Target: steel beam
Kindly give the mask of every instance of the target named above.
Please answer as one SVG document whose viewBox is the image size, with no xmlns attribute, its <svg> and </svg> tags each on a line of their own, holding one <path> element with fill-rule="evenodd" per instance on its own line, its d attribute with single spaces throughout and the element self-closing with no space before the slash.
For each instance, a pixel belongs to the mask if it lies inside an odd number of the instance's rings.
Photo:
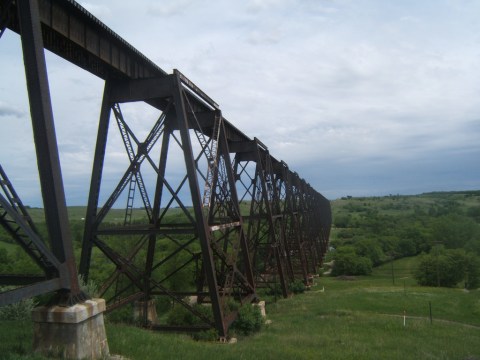
<svg viewBox="0 0 480 360">
<path fill-rule="evenodd" d="M 47 227 L 51 245 L 52 255 L 46 248 L 42 248 L 42 243 L 37 239 L 32 239 L 40 253 L 45 257 L 50 258 L 49 263 L 56 268 L 59 277 L 48 282 L 42 282 L 28 287 L 14 290 L 1 298 L 10 301 L 35 294 L 62 289 L 60 301 L 70 303 L 83 298 L 78 282 L 72 243 L 68 222 L 67 211 L 55 132 L 44 52 L 44 48 L 41 30 L 39 8 L 36 0 L 16 1 L 21 38 L 30 108 L 37 161 Z M 50 270 L 48 276 L 54 276 Z M 6 5 L 2 1 L 2 6 Z"/>
</svg>

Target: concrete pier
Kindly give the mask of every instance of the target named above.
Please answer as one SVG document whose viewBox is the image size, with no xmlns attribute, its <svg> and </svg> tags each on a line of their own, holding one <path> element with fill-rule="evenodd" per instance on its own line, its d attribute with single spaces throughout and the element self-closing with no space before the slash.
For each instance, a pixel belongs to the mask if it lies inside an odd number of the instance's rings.
<svg viewBox="0 0 480 360">
<path fill-rule="evenodd" d="M 260 301 L 257 303 L 253 303 L 253 306 L 255 306 L 259 307 L 261 314 L 263 318 L 266 318 L 266 305 L 265 301 Z"/>
<path fill-rule="evenodd" d="M 134 320 L 143 322 L 145 314 L 145 308 L 147 312 L 147 321 L 153 324 L 156 324 L 158 319 L 156 309 L 156 300 L 152 299 L 145 302 L 146 301 L 136 301 L 134 304 Z"/>
<path fill-rule="evenodd" d="M 109 357 L 109 351 L 104 324 L 103 313 L 105 309 L 105 299 L 92 299 L 70 307 L 53 306 L 49 307 L 44 306 L 35 308 L 32 313 L 34 325 L 34 351 L 48 357 L 58 357 L 68 359 L 104 359 Z"/>
</svg>

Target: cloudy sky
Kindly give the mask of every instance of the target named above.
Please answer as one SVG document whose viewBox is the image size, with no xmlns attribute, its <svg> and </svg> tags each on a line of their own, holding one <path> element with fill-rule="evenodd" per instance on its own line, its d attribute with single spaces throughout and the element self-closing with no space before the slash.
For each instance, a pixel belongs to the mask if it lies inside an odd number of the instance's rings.
<svg viewBox="0 0 480 360">
<path fill-rule="evenodd" d="M 225 117 L 250 137 L 257 137 L 268 146 L 272 155 L 285 161 L 317 190 L 330 199 L 348 195 L 359 196 L 398 194 L 416 194 L 429 191 L 480 189 L 480 2 L 472 0 L 209 0 L 173 0 L 151 1 L 100 0 L 80 3 L 131 44 L 169 73 L 177 67 L 219 104 Z M 68 203 L 73 206 L 86 203 L 103 82 L 53 55 L 46 53 L 54 112 Z M 40 205 L 36 172 L 19 36 L 7 31 L 0 40 L 0 162 L 14 182 L 25 203 Z"/>
</svg>

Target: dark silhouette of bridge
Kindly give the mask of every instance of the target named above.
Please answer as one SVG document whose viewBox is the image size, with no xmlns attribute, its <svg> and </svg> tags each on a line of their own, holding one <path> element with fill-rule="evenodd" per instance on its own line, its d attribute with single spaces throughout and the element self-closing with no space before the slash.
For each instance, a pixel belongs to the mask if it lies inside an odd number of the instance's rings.
<svg viewBox="0 0 480 360">
<path fill-rule="evenodd" d="M 104 80 L 105 84 L 98 129 L 79 270 L 84 279 L 94 278 L 100 282 L 100 296 L 107 300 L 107 312 L 137 301 L 146 306 L 140 322 L 152 328 L 182 330 L 216 329 L 223 337 L 236 317 L 238 307 L 258 300 L 257 290 L 263 288 L 289 296 L 291 283 L 300 281 L 309 286 L 318 270 L 328 246 L 331 217 L 329 201 L 316 191 L 284 162 L 276 159 L 259 139 L 248 137 L 224 117 L 218 104 L 178 70 L 169 75 L 107 27 L 73 0 L 14 1 L 0 0 L 0 34 L 9 29 L 21 35 L 34 138 L 49 241 L 42 239 L 4 169 L 0 168 L 0 223 L 43 272 L 42 276 L 19 274 L 0 274 L 0 284 L 16 285 L 14 289 L 0 294 L 0 306 L 48 292 L 57 292 L 59 303 L 68 305 L 84 300 L 88 295 L 80 291 L 68 219 L 44 55 L 45 48 Z M 173 324 L 155 324 L 147 315 L 148 300 L 164 297 L 192 314 L 197 320 L 188 326 Z M 143 139 L 132 130 L 132 123 L 124 109 L 125 104 L 145 103 L 157 110 L 159 115 L 143 121 L 151 127 Z M 125 150 L 125 166 L 106 179 L 104 167 L 108 157 L 108 138 L 115 127 Z M 124 208 L 121 220 L 112 221 L 112 211 Z M 109 273 L 95 274 L 97 264 L 101 264 Z M 213 318 L 206 314 L 198 304 L 210 307 Z"/>
</svg>

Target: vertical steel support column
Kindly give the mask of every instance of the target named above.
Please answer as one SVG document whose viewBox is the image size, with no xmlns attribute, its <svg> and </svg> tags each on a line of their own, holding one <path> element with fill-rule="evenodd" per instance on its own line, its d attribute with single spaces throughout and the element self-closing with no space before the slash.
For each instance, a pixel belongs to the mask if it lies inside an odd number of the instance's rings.
<svg viewBox="0 0 480 360">
<path fill-rule="evenodd" d="M 262 191 L 266 200 L 266 207 L 271 236 L 275 245 L 274 251 L 277 264 L 277 269 L 280 279 L 283 297 L 287 298 L 289 294 L 289 291 L 285 266 L 285 258 L 282 253 L 285 249 L 285 236 L 283 220 L 283 214 L 281 213 L 279 201 L 280 200 L 278 190 L 275 185 L 275 178 L 271 162 L 271 157 L 267 149 L 262 156 L 257 142 L 257 151 L 258 164 L 262 165 L 261 174 L 261 183 Z M 267 175 L 270 179 L 271 187 L 270 193 L 267 187 Z M 280 223 L 280 232 L 277 234 L 277 223 Z"/>
<path fill-rule="evenodd" d="M 62 287 L 70 291 L 71 295 L 75 296 L 80 294 L 68 218 L 55 131 L 44 52 L 38 4 L 36 0 L 22 0 L 17 2 L 17 6 L 20 25 L 23 52 L 34 139 L 46 220 L 53 252 L 62 265 L 60 269 L 60 275 Z"/>
<path fill-rule="evenodd" d="M 223 318 L 223 313 L 221 308 L 220 299 L 213 258 L 212 250 L 210 246 L 208 233 L 209 229 L 202 211 L 202 201 L 197 178 L 195 161 L 193 154 L 189 132 L 188 120 L 183 99 L 181 80 L 178 71 L 174 73 L 173 90 L 174 100 L 178 124 L 181 136 L 183 151 L 192 201 L 196 222 L 196 226 L 202 250 L 203 263 L 211 298 L 213 314 L 216 326 L 220 337 L 225 337 L 227 333 Z"/>
<path fill-rule="evenodd" d="M 93 245 L 93 226 L 97 213 L 102 175 L 106 149 L 111 108 L 110 94 L 111 86 L 110 82 L 106 80 L 105 84 L 97 137 L 96 147 L 94 157 L 90 189 L 85 224 L 84 236 L 82 246 L 82 251 L 79 270 L 85 281 L 88 280 L 92 249 Z"/>
<path fill-rule="evenodd" d="M 304 203 L 304 208 L 305 220 L 307 232 L 308 242 L 310 250 L 310 257 L 312 261 L 312 268 L 315 273 L 318 267 L 318 259 L 316 239 L 315 228 L 315 222 L 313 209 L 311 199 L 311 195 L 309 191 L 310 187 L 302 178 L 301 183 L 302 196 Z"/>
<path fill-rule="evenodd" d="M 302 242 L 300 241 L 298 221 L 295 207 L 292 182 L 290 172 L 286 164 L 282 162 L 281 165 L 281 170 L 278 174 L 282 177 L 285 189 L 285 203 L 284 212 L 287 219 L 286 223 L 288 224 L 289 238 L 289 243 L 298 249 L 297 258 L 296 260 L 299 262 L 300 270 L 305 284 L 308 285 L 308 267 L 304 251 Z"/>
<path fill-rule="evenodd" d="M 172 127 L 170 121 L 166 120 L 166 122 L 164 130 L 159 163 L 155 193 L 154 203 L 152 211 L 152 224 L 154 228 L 158 228 L 160 226 L 159 221 L 159 217 L 162 197 L 163 185 L 165 175 L 168 153 L 171 132 Z M 157 237 L 155 234 L 150 234 L 149 239 L 145 269 L 145 300 L 149 300 L 151 290 L 150 281 L 152 274 L 153 263 Z M 147 312 L 145 309 L 144 313 L 147 317 Z"/>
<path fill-rule="evenodd" d="M 233 169 L 230 164 L 232 164 L 229 151 L 228 144 L 225 131 L 224 123 L 222 121 L 222 128 L 220 134 L 220 140 L 221 140 L 219 145 L 220 155 L 224 157 L 224 161 L 227 168 L 226 170 L 231 193 L 231 198 L 234 205 L 235 206 L 240 218 L 239 234 L 240 238 L 240 244 L 244 259 L 243 259 L 245 268 L 246 276 L 250 286 L 255 290 L 255 283 L 249 249 L 246 236 L 243 227 L 243 220 L 241 214 L 234 174 Z"/>
</svg>

